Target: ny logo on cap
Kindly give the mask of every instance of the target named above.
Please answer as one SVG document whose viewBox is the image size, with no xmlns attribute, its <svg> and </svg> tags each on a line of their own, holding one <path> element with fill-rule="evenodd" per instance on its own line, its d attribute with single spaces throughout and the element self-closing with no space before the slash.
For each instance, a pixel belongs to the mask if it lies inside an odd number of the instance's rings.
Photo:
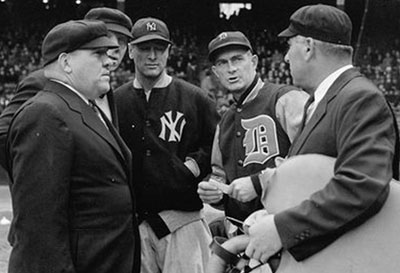
<svg viewBox="0 0 400 273">
<path fill-rule="evenodd" d="M 147 31 L 155 31 L 157 30 L 156 25 L 156 23 L 154 22 L 148 22 L 146 25 Z"/>
<path fill-rule="evenodd" d="M 226 39 L 228 36 L 229 35 L 225 32 L 222 33 L 217 37 L 221 40 Z"/>
</svg>

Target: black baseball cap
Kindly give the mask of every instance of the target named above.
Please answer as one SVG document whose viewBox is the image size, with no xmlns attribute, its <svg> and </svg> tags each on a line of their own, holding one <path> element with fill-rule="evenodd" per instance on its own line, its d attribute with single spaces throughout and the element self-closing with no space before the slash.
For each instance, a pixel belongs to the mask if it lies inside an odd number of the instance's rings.
<svg viewBox="0 0 400 273">
<path fill-rule="evenodd" d="M 343 11 L 333 6 L 321 4 L 309 5 L 301 8 L 294 12 L 290 18 L 290 24 L 288 28 L 281 32 L 278 36 L 281 37 L 292 37 L 298 35 L 309 37 L 322 41 L 336 44 L 351 45 L 352 23 L 348 15 Z"/>
<path fill-rule="evenodd" d="M 222 49 L 228 47 L 236 46 L 245 48 L 246 49 L 253 51 L 252 47 L 249 41 L 245 35 L 242 32 L 238 31 L 226 31 L 228 32 L 223 32 L 218 35 L 212 40 L 210 42 L 208 46 L 209 54 L 208 52 L 209 60 L 213 62 L 214 61 L 217 54 Z"/>
<path fill-rule="evenodd" d="M 132 30 L 132 22 L 130 18 L 126 14 L 121 11 L 117 9 L 110 8 L 104 7 L 100 7 L 98 8 L 94 8 L 88 11 L 84 18 L 84 19 L 97 20 L 103 21 L 106 25 L 109 30 L 118 33 L 122 34 L 132 39 L 131 28 Z"/>
<path fill-rule="evenodd" d="M 104 22 L 92 20 L 72 20 L 67 22 L 57 25 L 50 30 L 45 37 L 42 44 L 42 57 L 45 65 L 46 65 L 58 58 L 61 53 L 68 53 L 78 49 L 111 48 L 117 48 L 119 45 L 107 37 L 108 31 Z"/>
<path fill-rule="evenodd" d="M 156 18 L 148 17 L 146 18 L 142 18 L 137 21 L 136 22 L 133 27 L 132 30 L 133 42 L 132 40 L 131 44 L 137 44 L 148 41 L 153 40 L 160 40 L 172 44 L 170 40 L 170 33 L 167 26 L 164 22 Z"/>
</svg>

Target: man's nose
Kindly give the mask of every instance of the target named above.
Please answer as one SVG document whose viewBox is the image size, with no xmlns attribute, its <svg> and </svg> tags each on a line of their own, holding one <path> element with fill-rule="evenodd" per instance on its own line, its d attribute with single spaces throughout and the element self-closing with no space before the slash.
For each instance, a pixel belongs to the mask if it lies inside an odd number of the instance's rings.
<svg viewBox="0 0 400 273">
<path fill-rule="evenodd" d="M 155 59 L 156 57 L 156 52 L 154 48 L 152 46 L 149 51 L 149 55 L 148 55 L 150 59 Z"/>
<path fill-rule="evenodd" d="M 227 62 L 228 66 L 228 71 L 231 72 L 235 72 L 237 68 L 237 66 L 232 63 L 234 62 L 229 61 Z"/>
<path fill-rule="evenodd" d="M 117 61 L 116 59 L 112 58 L 109 54 L 105 54 L 104 57 L 103 64 L 106 68 L 110 70 L 111 68 L 115 66 L 115 64 Z"/>
<path fill-rule="evenodd" d="M 284 61 L 287 63 L 289 63 L 289 59 L 288 54 L 287 52 L 284 57 Z"/>
<path fill-rule="evenodd" d="M 111 57 L 112 58 L 118 58 L 118 57 L 120 53 L 119 54 L 119 49 L 111 49 L 107 50 L 107 55 Z"/>
<path fill-rule="evenodd" d="M 120 58 L 120 53 L 119 49 L 111 49 L 107 51 L 107 54 L 109 58 L 112 58 L 110 59 L 114 62 L 118 62 L 119 56 Z"/>
</svg>

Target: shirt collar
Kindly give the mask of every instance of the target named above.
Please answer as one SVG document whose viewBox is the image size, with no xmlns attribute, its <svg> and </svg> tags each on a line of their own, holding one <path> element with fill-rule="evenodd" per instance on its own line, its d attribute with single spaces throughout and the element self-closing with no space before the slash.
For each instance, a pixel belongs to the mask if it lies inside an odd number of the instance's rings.
<svg viewBox="0 0 400 273">
<path fill-rule="evenodd" d="M 50 79 L 50 80 L 58 83 L 63 85 L 68 88 L 75 93 L 85 102 L 89 105 L 89 101 L 88 98 L 87 98 L 74 88 L 68 84 L 56 79 Z"/>
<path fill-rule="evenodd" d="M 164 88 L 168 86 L 171 82 L 172 81 L 172 77 L 170 76 L 164 71 L 161 76 L 160 78 L 153 87 L 154 88 Z M 133 87 L 137 89 L 143 89 L 143 88 L 139 81 L 138 81 L 136 77 L 133 82 Z M 149 90 L 144 90 L 147 91 L 151 91 Z"/>
<path fill-rule="evenodd" d="M 243 99 L 242 105 L 254 99 L 258 94 L 260 89 L 263 87 L 264 83 L 259 77 L 257 81 L 257 82 L 253 88 L 249 93 L 244 100 Z"/>
<path fill-rule="evenodd" d="M 331 86 L 339 76 L 347 70 L 353 67 L 351 64 L 349 64 L 338 69 L 332 73 L 322 81 L 315 91 L 314 94 L 314 104 L 316 105 L 320 102 L 327 92 Z"/>
</svg>

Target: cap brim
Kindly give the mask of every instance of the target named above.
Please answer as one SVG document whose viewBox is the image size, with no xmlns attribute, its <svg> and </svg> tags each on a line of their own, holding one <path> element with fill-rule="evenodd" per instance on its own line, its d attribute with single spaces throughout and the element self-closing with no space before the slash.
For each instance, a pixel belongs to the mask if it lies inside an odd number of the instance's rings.
<svg viewBox="0 0 400 273">
<path fill-rule="evenodd" d="M 288 38 L 293 37 L 299 34 L 294 31 L 294 30 L 289 27 L 288 28 L 284 30 L 280 33 L 279 32 L 278 37 Z"/>
<path fill-rule="evenodd" d="M 223 49 L 226 49 L 234 47 L 241 48 L 249 50 L 253 52 L 253 50 L 248 44 L 244 43 L 237 42 L 233 42 L 231 43 L 226 44 L 222 44 L 219 46 L 214 48 L 208 55 L 209 60 L 213 62 L 215 60 L 215 56 L 223 51 Z"/>
<path fill-rule="evenodd" d="M 246 48 L 250 50 L 252 50 L 252 48 L 247 45 L 249 44 L 237 42 L 230 42 L 232 43 L 222 44 L 219 46 L 214 48 L 212 52 L 209 53 L 211 54 L 216 51 L 226 47 L 237 46 Z"/>
<path fill-rule="evenodd" d="M 131 44 L 138 44 L 140 43 L 149 41 L 154 40 L 159 40 L 164 41 L 170 44 L 172 44 L 173 43 L 169 40 L 159 35 L 155 34 L 149 34 L 151 35 L 146 35 L 136 39 L 131 42 Z"/>
<path fill-rule="evenodd" d="M 120 46 L 112 40 L 105 36 L 102 36 L 80 46 L 79 45 L 79 49 L 85 49 L 102 48 L 104 47 L 109 48 L 116 48 Z"/>
<path fill-rule="evenodd" d="M 133 37 L 131 33 L 127 28 L 117 24 L 110 23 L 106 23 L 107 29 L 110 31 L 116 32 L 124 35 L 132 39 Z"/>
</svg>

